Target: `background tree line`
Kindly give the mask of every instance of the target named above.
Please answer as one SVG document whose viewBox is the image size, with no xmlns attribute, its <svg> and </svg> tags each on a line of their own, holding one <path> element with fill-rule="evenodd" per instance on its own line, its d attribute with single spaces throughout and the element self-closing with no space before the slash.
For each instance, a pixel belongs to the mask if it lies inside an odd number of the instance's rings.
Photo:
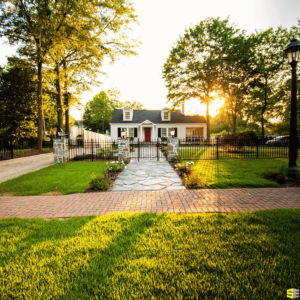
<svg viewBox="0 0 300 300">
<path fill-rule="evenodd" d="M 128 32 L 137 20 L 132 3 L 128 0 L 113 0 L 109 1 L 89 0 L 62 0 L 58 1 L 42 0 L 9 0 L 0 2 L 0 36 L 4 38 L 12 45 L 18 45 L 18 57 L 9 58 L 7 67 L 0 70 L 0 92 L 1 119 L 0 128 L 4 131 L 12 133 L 24 132 L 25 127 L 30 131 L 31 126 L 37 121 L 38 149 L 42 149 L 42 140 L 45 129 L 55 125 L 59 128 L 63 128 L 63 113 L 65 113 L 65 130 L 69 134 L 69 111 L 70 107 L 77 104 L 80 94 L 89 89 L 93 85 L 100 85 L 97 79 L 98 73 L 103 73 L 102 66 L 104 59 L 109 59 L 112 63 L 120 56 L 135 55 L 134 47 L 138 46 L 138 42 L 128 37 Z M 56 115 L 56 125 L 53 121 L 53 110 Z"/>
<path fill-rule="evenodd" d="M 207 121 L 207 136 L 210 137 L 210 132 L 230 131 L 235 134 L 237 130 L 246 129 L 253 129 L 264 136 L 266 127 L 271 133 L 277 130 L 283 133 L 288 133 L 287 128 L 290 116 L 291 67 L 288 63 L 283 50 L 293 36 L 298 37 L 300 32 L 300 23 L 292 28 L 288 29 L 280 27 L 276 29 L 271 28 L 248 35 L 245 31 L 241 30 L 234 24 L 230 24 L 229 19 L 221 20 L 217 18 L 208 18 L 193 27 L 187 29 L 172 48 L 163 68 L 163 74 L 168 90 L 168 102 L 175 108 L 184 102 L 194 98 L 198 99 L 200 103 L 205 103 L 207 107 L 206 117 Z M 214 119 L 210 121 L 209 107 L 216 98 L 224 98 L 224 104 L 220 112 Z M 276 126 L 270 121 L 275 118 L 280 121 Z M 300 102 L 298 107 L 300 111 Z"/>
</svg>

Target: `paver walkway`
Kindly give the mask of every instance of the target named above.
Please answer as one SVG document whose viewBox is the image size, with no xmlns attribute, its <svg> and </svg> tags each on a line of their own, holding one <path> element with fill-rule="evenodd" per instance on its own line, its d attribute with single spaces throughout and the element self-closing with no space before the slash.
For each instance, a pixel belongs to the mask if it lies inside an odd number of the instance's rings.
<svg viewBox="0 0 300 300">
<path fill-rule="evenodd" d="M 15 159 L 0 161 L 0 182 L 20 176 L 29 172 L 32 172 L 48 166 L 54 163 L 53 153 L 44 154 Z"/>
<path fill-rule="evenodd" d="M 154 212 L 185 213 L 208 212 L 227 212 L 270 209 L 279 208 L 293 208 L 300 207 L 300 188 L 263 188 L 260 189 L 202 190 L 178 190 L 170 191 L 166 190 L 156 191 L 134 191 L 99 193 L 76 194 L 57 196 L 26 196 L 20 197 L 4 196 L 0 196 L 0 218 L 18 217 L 23 218 L 39 217 L 46 218 L 64 218 L 76 216 L 99 215 L 103 215 L 108 213 L 129 211 L 140 212 Z"/>
<path fill-rule="evenodd" d="M 114 183 L 113 192 L 118 191 L 142 191 L 165 190 L 181 190 L 186 188 L 182 185 L 182 181 L 167 161 L 151 161 L 144 160 L 140 161 L 131 161 L 126 167 L 126 169 L 122 172 Z"/>
</svg>

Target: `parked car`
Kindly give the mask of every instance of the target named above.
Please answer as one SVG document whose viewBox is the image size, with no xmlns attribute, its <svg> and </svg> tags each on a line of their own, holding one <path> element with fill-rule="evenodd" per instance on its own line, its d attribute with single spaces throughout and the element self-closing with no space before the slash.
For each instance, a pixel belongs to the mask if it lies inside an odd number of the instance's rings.
<svg viewBox="0 0 300 300">
<path fill-rule="evenodd" d="M 266 142 L 266 145 L 275 146 L 289 146 L 290 136 L 286 135 L 288 136 L 282 136 L 276 137 L 273 139 Z M 298 146 L 300 143 L 300 136 L 298 136 Z"/>
</svg>

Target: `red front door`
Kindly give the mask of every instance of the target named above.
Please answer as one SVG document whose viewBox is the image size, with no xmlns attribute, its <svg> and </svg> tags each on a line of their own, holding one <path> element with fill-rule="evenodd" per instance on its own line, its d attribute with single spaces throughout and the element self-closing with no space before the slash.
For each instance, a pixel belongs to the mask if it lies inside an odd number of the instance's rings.
<svg viewBox="0 0 300 300">
<path fill-rule="evenodd" d="M 151 129 L 145 129 L 145 140 L 146 142 L 150 142 L 151 140 Z"/>
</svg>

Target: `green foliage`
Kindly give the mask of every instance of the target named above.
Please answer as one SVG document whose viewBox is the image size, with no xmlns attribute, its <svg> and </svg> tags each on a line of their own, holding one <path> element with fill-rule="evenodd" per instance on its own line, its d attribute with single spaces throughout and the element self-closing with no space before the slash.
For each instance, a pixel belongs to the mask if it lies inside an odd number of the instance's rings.
<svg viewBox="0 0 300 300">
<path fill-rule="evenodd" d="M 5 132 L 21 135 L 31 135 L 36 133 L 37 118 L 36 116 L 38 110 L 37 105 L 36 88 L 37 90 L 36 69 L 32 65 L 25 60 L 22 60 L 15 57 L 9 57 L 6 69 L 0 69 L 0 128 L 6 128 Z"/>
<path fill-rule="evenodd" d="M 125 164 L 123 160 L 119 160 L 121 161 L 118 161 L 106 163 L 107 165 L 107 170 L 113 172 L 122 172 L 124 170 L 125 166 Z"/>
<path fill-rule="evenodd" d="M 27 219 L 0 219 L 1 259 L 1 272 L 0 277 L 2 281 L 1 294 L 2 298 L 49 299 L 130 299 L 134 297 L 138 299 L 244 299 L 286 299 L 286 290 L 290 287 L 297 287 L 299 282 L 297 276 L 300 272 L 300 267 L 298 262 L 300 242 L 300 209 L 278 209 L 253 212 L 246 212 L 215 214 L 162 214 L 125 212 L 96 217 L 78 217 L 61 220 Z M 20 290 L 20 282 L 27 282 Z M 287 261 L 293 262 L 287 266 Z"/>
<path fill-rule="evenodd" d="M 125 165 L 129 164 L 130 163 L 130 159 L 128 158 L 126 158 L 123 160 Z"/>
<path fill-rule="evenodd" d="M 101 176 L 96 177 L 94 173 L 93 173 L 91 177 L 91 181 L 89 183 L 90 188 L 96 191 L 97 190 L 108 190 L 110 187 L 112 183 L 112 179 L 111 176 L 107 175 Z"/>
<path fill-rule="evenodd" d="M 64 98 L 67 114 L 73 96 L 70 91 L 76 94 L 88 89 L 90 84 L 95 82 L 104 58 L 109 58 L 112 63 L 118 56 L 136 54 L 132 49 L 137 45 L 135 41 L 129 39 L 126 32 L 132 24 L 137 22 L 131 1 L 89 1 L 85 0 L 79 1 L 74 0 L 52 1 L 45 0 L 21 1 L 8 0 L 0 3 L 1 12 L 0 17 L 0 37 L 7 37 L 10 44 L 17 44 L 21 45 L 18 49 L 19 54 L 25 57 L 38 67 L 38 86 L 37 90 L 39 115 L 38 126 L 38 148 L 42 148 L 43 118 L 45 104 L 43 98 L 43 64 L 49 65 L 56 74 L 52 74 L 52 80 L 56 93 L 59 126 L 62 127 L 62 111 L 61 82 L 64 83 Z M 63 74 L 59 73 L 62 65 L 64 70 Z M 48 83 L 51 82 L 51 73 Z"/>
<path fill-rule="evenodd" d="M 171 156 L 169 159 L 170 162 L 176 162 L 180 163 L 182 160 L 181 156 L 179 155 L 173 155 L 175 156 Z"/>
<path fill-rule="evenodd" d="M 183 178 L 182 179 L 183 183 L 187 188 L 192 189 L 202 188 L 205 187 L 205 184 L 203 180 L 197 173 L 191 172 L 191 174 L 183 174 Z"/>
<path fill-rule="evenodd" d="M 128 107 L 135 110 L 140 110 L 144 109 L 144 108 L 143 104 L 137 101 L 129 102 L 131 101 L 124 101 L 126 102 L 122 102 L 121 105 L 122 108 Z"/>
<path fill-rule="evenodd" d="M 107 166 L 105 162 L 73 162 L 71 163 L 57 164 L 32 172 L 25 174 L 13 179 L 0 183 L 0 194 L 9 194 L 21 196 L 22 195 L 38 195 L 48 193 L 68 194 L 77 193 L 83 193 L 87 188 L 87 179 L 93 171 L 98 176 L 103 175 L 106 170 Z"/>
</svg>

